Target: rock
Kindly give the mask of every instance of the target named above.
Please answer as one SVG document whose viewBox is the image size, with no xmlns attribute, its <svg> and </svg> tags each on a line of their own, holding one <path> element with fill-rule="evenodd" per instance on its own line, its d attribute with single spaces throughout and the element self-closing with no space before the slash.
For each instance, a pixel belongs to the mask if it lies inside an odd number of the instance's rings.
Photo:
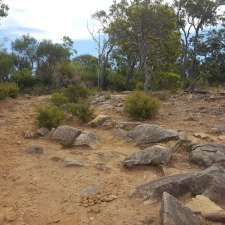
<svg viewBox="0 0 225 225">
<path fill-rule="evenodd" d="M 99 127 L 103 125 L 106 121 L 110 121 L 111 119 L 111 117 L 107 115 L 100 115 L 98 116 L 93 120 L 88 123 L 91 127 Z"/>
<path fill-rule="evenodd" d="M 34 139 L 38 138 L 37 133 L 35 132 L 29 131 L 25 131 L 24 134 L 24 138 L 27 139 Z"/>
<path fill-rule="evenodd" d="M 209 214 L 210 214 L 218 212 L 222 210 L 222 208 L 205 196 L 203 195 L 197 195 L 196 197 L 191 199 L 185 206 L 189 208 L 194 212 L 199 214 L 200 212 L 202 215 Z"/>
<path fill-rule="evenodd" d="M 225 125 L 217 125 L 211 130 L 214 132 L 218 134 L 225 134 Z"/>
<path fill-rule="evenodd" d="M 208 197 L 213 201 L 214 201 L 218 204 L 222 203 L 225 199 L 224 193 L 225 189 L 225 162 L 221 162 L 213 165 L 210 167 L 202 171 L 184 174 L 180 174 L 171 176 L 163 177 L 157 180 L 138 186 L 133 194 L 134 197 L 142 198 L 146 200 L 153 198 L 159 198 L 162 196 L 163 192 L 167 192 L 171 194 L 176 197 L 182 196 L 186 194 L 198 195 L 202 194 Z"/>
<path fill-rule="evenodd" d="M 64 163 L 65 167 L 84 167 L 85 166 L 82 162 L 78 160 L 74 160 L 73 158 L 73 160 L 67 159 L 63 161 L 65 162 Z"/>
<path fill-rule="evenodd" d="M 50 131 L 46 128 L 41 128 L 36 131 L 38 132 L 36 132 L 39 137 L 45 137 L 49 135 Z"/>
<path fill-rule="evenodd" d="M 81 192 L 81 196 L 91 196 L 95 195 L 99 192 L 97 187 L 95 186 L 90 186 L 86 188 Z"/>
<path fill-rule="evenodd" d="M 118 122 L 116 126 L 118 128 L 126 130 L 130 130 L 134 128 L 139 125 L 141 125 L 141 122 L 133 122 L 121 121 L 123 122 Z"/>
<path fill-rule="evenodd" d="M 203 216 L 208 220 L 219 223 L 225 223 L 225 211 L 223 210 L 219 212 L 217 212 L 205 214 Z"/>
<path fill-rule="evenodd" d="M 78 129 L 73 127 L 67 126 L 60 126 L 54 131 L 51 137 L 51 139 L 56 141 L 63 145 L 63 146 L 68 147 L 72 147 L 76 138 L 80 135 L 81 131 Z"/>
<path fill-rule="evenodd" d="M 113 130 L 113 135 L 115 138 L 119 138 L 119 139 L 128 141 L 129 139 L 127 135 L 128 132 L 122 129 L 118 128 L 117 128 Z"/>
<path fill-rule="evenodd" d="M 129 137 L 134 140 L 137 144 L 144 145 L 155 143 L 156 143 L 178 139 L 179 136 L 177 132 L 173 130 L 171 130 L 165 129 L 157 125 L 144 124 L 136 127 L 128 133 L 128 137 Z"/>
<path fill-rule="evenodd" d="M 208 167 L 215 163 L 225 160 L 225 146 L 220 144 L 204 144 L 202 145 L 194 145 L 192 146 L 192 150 L 190 154 L 190 160 L 191 162 L 204 167 Z"/>
<path fill-rule="evenodd" d="M 144 165 L 167 165 L 169 162 L 171 158 L 171 154 L 170 150 L 162 146 L 158 145 L 152 147 L 150 147 L 142 151 L 137 152 L 133 154 L 129 157 L 127 158 L 123 161 L 123 165 L 128 168 Z"/>
<path fill-rule="evenodd" d="M 212 138 L 208 135 L 204 133 L 196 133 L 195 132 L 194 137 L 199 138 L 205 140 L 212 140 Z"/>
<path fill-rule="evenodd" d="M 96 149 L 97 145 L 97 138 L 95 134 L 94 133 L 86 132 L 87 133 L 83 133 L 78 136 L 75 141 L 74 146 L 87 146 L 93 149 Z"/>
<path fill-rule="evenodd" d="M 180 203 L 176 198 L 169 194 L 165 192 L 163 194 L 161 210 L 161 224 L 164 225 L 201 225 L 200 219 L 188 208 L 187 208 Z"/>
<path fill-rule="evenodd" d="M 29 147 L 26 151 L 28 154 L 39 155 L 43 154 L 44 152 L 44 151 L 43 147 L 42 147 L 38 145 L 33 145 Z"/>
</svg>

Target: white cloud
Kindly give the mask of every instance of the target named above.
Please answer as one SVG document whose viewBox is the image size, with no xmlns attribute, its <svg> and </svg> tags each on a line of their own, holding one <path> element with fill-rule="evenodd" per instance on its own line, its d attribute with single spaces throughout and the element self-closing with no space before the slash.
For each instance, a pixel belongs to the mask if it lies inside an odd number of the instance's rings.
<svg viewBox="0 0 225 225">
<path fill-rule="evenodd" d="M 31 34 L 38 38 L 48 38 L 57 41 L 61 39 L 65 35 L 69 36 L 74 39 L 89 39 L 90 36 L 87 30 L 87 21 L 91 21 L 91 16 L 98 10 L 107 9 L 112 2 L 112 0 L 4 0 L 10 6 L 9 16 L 3 20 L 2 25 L 2 29 L 8 29 L 18 27 L 28 28 L 34 31 Z M 24 32 L 23 28 L 19 34 L 25 33 Z"/>
</svg>

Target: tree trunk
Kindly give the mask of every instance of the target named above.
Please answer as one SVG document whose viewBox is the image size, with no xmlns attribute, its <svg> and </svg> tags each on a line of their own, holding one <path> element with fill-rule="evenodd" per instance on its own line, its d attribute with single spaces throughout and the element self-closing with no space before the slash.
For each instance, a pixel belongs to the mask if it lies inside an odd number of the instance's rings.
<svg viewBox="0 0 225 225">
<path fill-rule="evenodd" d="M 146 93 L 149 89 L 151 78 L 152 73 L 151 72 L 151 68 L 146 61 L 144 64 L 144 73 L 145 79 L 144 86 L 144 90 Z"/>
</svg>

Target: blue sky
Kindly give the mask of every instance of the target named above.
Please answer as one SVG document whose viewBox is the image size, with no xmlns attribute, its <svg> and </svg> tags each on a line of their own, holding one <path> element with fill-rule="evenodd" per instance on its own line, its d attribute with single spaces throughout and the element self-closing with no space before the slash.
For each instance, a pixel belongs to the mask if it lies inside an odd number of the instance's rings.
<svg viewBox="0 0 225 225">
<path fill-rule="evenodd" d="M 87 28 L 88 23 L 90 28 L 96 30 L 97 26 L 90 17 L 98 10 L 106 9 L 111 5 L 113 0 L 47 0 L 3 0 L 10 6 L 9 16 L 1 21 L 0 32 L 0 38 L 4 44 L 8 47 L 10 46 L 10 41 L 24 34 L 29 34 L 40 40 L 43 39 L 50 39 L 56 42 L 60 42 L 63 36 L 70 36 L 75 42 L 75 47 L 79 54 L 96 54 L 96 48 L 95 44 L 92 40 Z"/>
</svg>

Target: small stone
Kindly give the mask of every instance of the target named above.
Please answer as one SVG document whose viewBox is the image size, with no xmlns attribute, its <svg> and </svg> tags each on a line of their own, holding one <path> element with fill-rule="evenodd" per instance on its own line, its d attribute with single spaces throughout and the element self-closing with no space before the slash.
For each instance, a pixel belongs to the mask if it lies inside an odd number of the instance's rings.
<svg viewBox="0 0 225 225">
<path fill-rule="evenodd" d="M 46 128 L 41 128 L 37 130 L 37 135 L 41 137 L 45 137 L 49 135 L 50 131 Z"/>
<path fill-rule="evenodd" d="M 31 131 L 28 131 L 24 132 L 24 138 L 27 139 L 36 139 L 38 137 L 36 133 Z"/>
<path fill-rule="evenodd" d="M 90 122 L 89 123 L 90 126 L 93 127 L 98 127 L 102 126 L 105 122 L 111 120 L 111 117 L 107 115 L 98 115 L 95 119 Z"/>
<path fill-rule="evenodd" d="M 44 151 L 43 147 L 42 147 L 38 145 L 33 145 L 29 147 L 26 151 L 28 154 L 39 155 L 43 154 L 44 152 Z"/>
<path fill-rule="evenodd" d="M 85 166 L 82 162 L 78 160 L 74 160 L 66 159 L 64 162 L 65 167 L 84 167 Z"/>
</svg>

